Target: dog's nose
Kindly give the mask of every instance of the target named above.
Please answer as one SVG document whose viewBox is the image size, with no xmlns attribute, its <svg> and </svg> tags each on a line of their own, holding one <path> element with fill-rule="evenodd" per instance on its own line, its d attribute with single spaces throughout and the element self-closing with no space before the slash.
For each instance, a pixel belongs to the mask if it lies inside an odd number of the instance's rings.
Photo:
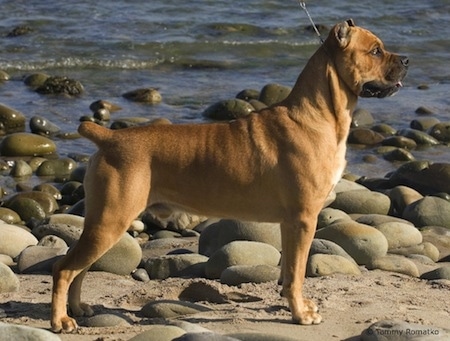
<svg viewBox="0 0 450 341">
<path fill-rule="evenodd" d="M 400 59 L 402 65 L 406 67 L 409 65 L 409 58 L 405 56 L 401 56 Z"/>
</svg>

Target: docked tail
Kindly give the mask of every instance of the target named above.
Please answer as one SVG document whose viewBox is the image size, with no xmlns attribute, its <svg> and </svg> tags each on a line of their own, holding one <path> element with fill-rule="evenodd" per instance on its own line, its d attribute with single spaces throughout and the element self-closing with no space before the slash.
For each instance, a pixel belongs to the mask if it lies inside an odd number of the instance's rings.
<svg viewBox="0 0 450 341">
<path fill-rule="evenodd" d="M 87 138 L 93 142 L 99 147 L 111 141 L 113 135 L 113 131 L 109 129 L 92 122 L 86 121 L 88 122 L 82 122 L 79 126 L 78 131 L 82 136 Z"/>
</svg>

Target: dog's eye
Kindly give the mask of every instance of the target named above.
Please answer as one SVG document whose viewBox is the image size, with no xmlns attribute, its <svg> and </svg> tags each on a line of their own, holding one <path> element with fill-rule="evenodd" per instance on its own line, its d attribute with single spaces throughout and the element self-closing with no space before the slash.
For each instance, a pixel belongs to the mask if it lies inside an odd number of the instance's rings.
<svg viewBox="0 0 450 341">
<path fill-rule="evenodd" d="M 380 47 L 378 47 L 374 48 L 372 51 L 371 49 L 371 54 L 374 56 L 380 56 L 382 55 L 382 51 Z"/>
</svg>

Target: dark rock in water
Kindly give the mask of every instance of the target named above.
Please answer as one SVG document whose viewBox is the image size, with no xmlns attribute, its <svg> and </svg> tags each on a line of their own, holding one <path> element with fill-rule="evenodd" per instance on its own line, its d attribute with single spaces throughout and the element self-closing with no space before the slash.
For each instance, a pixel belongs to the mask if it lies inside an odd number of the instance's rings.
<svg viewBox="0 0 450 341">
<path fill-rule="evenodd" d="M 64 94 L 74 96 L 82 94 L 84 92 L 84 88 L 80 82 L 66 77 L 56 76 L 52 76 L 47 78 L 45 82 L 40 86 L 35 91 L 41 94 Z"/>
<path fill-rule="evenodd" d="M 34 134 L 28 133 L 15 133 L 6 136 L 0 143 L 0 154 L 4 156 L 40 156 L 55 153 L 56 151 L 56 144 L 51 140 L 46 137 Z"/>
<path fill-rule="evenodd" d="M 372 130 L 364 128 L 356 128 L 351 130 L 349 135 L 348 138 L 348 143 L 354 144 L 373 145 L 378 144 L 382 142 L 384 138 L 383 135 L 380 134 Z"/>
<path fill-rule="evenodd" d="M 416 109 L 415 113 L 421 115 L 429 115 L 434 114 L 434 112 L 433 110 L 429 108 L 424 106 L 421 106 Z"/>
<path fill-rule="evenodd" d="M 26 85 L 33 88 L 37 88 L 43 85 L 45 82 L 50 76 L 46 74 L 42 73 L 35 73 L 25 77 L 24 81 L 25 85 Z"/>
<path fill-rule="evenodd" d="M 109 121 L 111 117 L 110 112 L 109 110 L 105 108 L 101 108 L 94 112 L 94 116 L 93 114 L 94 119 L 101 121 Z"/>
<path fill-rule="evenodd" d="M 418 130 L 412 129 L 400 129 L 402 130 L 398 131 L 398 135 L 406 137 L 412 139 L 419 145 L 438 145 L 439 143 L 440 142 L 433 137 L 424 132 Z"/>
<path fill-rule="evenodd" d="M 417 143 L 412 139 L 402 136 L 392 136 L 387 138 L 386 138 L 382 141 L 382 145 L 387 146 L 391 146 L 408 149 L 409 150 L 415 149 L 417 147 Z"/>
<path fill-rule="evenodd" d="M 413 154 L 406 149 L 402 148 L 395 148 L 383 154 L 383 158 L 389 161 L 411 161 L 415 160 Z"/>
<path fill-rule="evenodd" d="M 259 97 L 260 93 L 258 90 L 252 89 L 244 89 L 236 95 L 236 98 L 239 99 L 249 102 L 251 100 L 257 100 Z"/>
<path fill-rule="evenodd" d="M 123 109 L 119 106 L 110 102 L 103 100 L 98 100 L 90 104 L 89 109 L 94 113 L 99 110 L 102 109 L 106 109 L 110 112 L 114 112 Z"/>
<path fill-rule="evenodd" d="M 25 131 L 25 121 L 26 121 L 25 117 L 22 113 L 11 108 L 5 105 L 0 103 L 0 135 L 3 135 L 17 132 L 21 132 Z"/>
<path fill-rule="evenodd" d="M 426 131 L 430 128 L 441 121 L 434 117 L 420 117 L 415 119 L 410 122 L 410 127 L 413 129 L 422 131 Z"/>
<path fill-rule="evenodd" d="M 279 84 L 275 84 L 271 83 L 264 86 L 262 89 L 259 97 L 258 100 L 264 103 L 269 106 L 279 102 L 283 100 L 288 96 L 291 91 L 291 87 L 285 86 Z"/>
<path fill-rule="evenodd" d="M 381 124 L 377 124 L 371 127 L 372 130 L 382 134 L 385 136 L 392 136 L 396 134 L 396 129 L 387 124 L 383 123 L 379 123 Z"/>
<path fill-rule="evenodd" d="M 155 104 L 159 103 L 162 101 L 162 97 L 160 93 L 157 88 L 140 88 L 142 89 L 138 89 L 124 93 L 122 96 L 127 99 L 132 101 L 144 103 Z"/>
<path fill-rule="evenodd" d="M 220 120 L 230 120 L 235 119 L 240 117 L 244 117 L 248 115 L 255 110 L 253 106 L 247 102 L 243 100 L 239 99 L 231 99 L 217 102 L 205 109 L 203 116 L 211 119 Z"/>
<path fill-rule="evenodd" d="M 11 30 L 6 36 L 9 38 L 17 37 L 31 33 L 34 30 L 30 27 L 25 25 L 20 25 Z"/>
<path fill-rule="evenodd" d="M 31 132 L 35 134 L 44 135 L 55 135 L 59 133 L 60 133 L 61 129 L 55 124 L 51 122 L 45 118 L 41 116 L 33 116 L 30 120 L 30 124 L 29 122 Z"/>
<path fill-rule="evenodd" d="M 430 129 L 430 135 L 440 141 L 445 142 L 450 142 L 450 122 L 443 122 L 435 125 Z"/>
</svg>

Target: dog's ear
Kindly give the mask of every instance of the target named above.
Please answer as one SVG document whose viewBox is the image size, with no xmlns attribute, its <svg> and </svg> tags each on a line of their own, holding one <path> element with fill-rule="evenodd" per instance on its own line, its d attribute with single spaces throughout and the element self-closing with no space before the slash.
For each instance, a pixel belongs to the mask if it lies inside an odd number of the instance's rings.
<svg viewBox="0 0 450 341">
<path fill-rule="evenodd" d="M 355 26 L 353 21 L 354 20 L 350 19 L 346 21 L 338 24 L 337 24 L 335 28 L 335 36 L 340 46 L 343 48 L 347 46 L 349 42 L 350 34 L 351 29 L 349 28 Z"/>
</svg>

